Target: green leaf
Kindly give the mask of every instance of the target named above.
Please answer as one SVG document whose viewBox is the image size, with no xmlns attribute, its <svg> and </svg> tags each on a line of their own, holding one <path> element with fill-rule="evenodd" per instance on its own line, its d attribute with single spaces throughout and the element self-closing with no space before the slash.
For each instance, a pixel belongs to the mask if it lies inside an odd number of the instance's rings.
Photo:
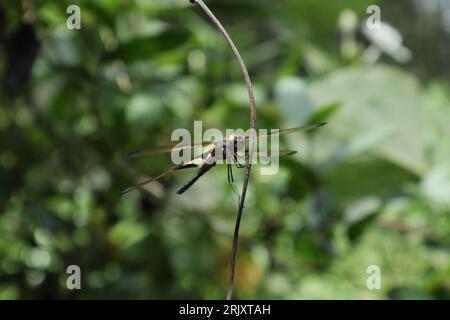
<svg viewBox="0 0 450 320">
<path fill-rule="evenodd" d="M 333 114 L 337 111 L 341 104 L 340 102 L 334 102 L 318 107 L 318 108 L 310 117 L 308 121 L 308 124 L 312 124 L 319 123 L 323 122 L 331 118 Z"/>
<path fill-rule="evenodd" d="M 437 166 L 430 171 L 424 178 L 422 183 L 422 187 L 423 191 L 428 198 L 435 203 L 441 205 L 446 206 L 450 206 L 450 166 L 445 166 Z"/>
<path fill-rule="evenodd" d="M 154 58 L 155 55 L 174 49 L 184 44 L 189 39 L 189 33 L 184 31 L 174 31 L 168 30 L 158 35 L 140 38 L 136 38 L 120 45 L 116 50 L 107 56 L 107 59 L 119 59 L 127 63 L 131 63 L 140 60 L 148 60 Z"/>
<path fill-rule="evenodd" d="M 313 105 L 307 89 L 306 83 L 300 77 L 287 77 L 279 80 L 275 86 L 275 97 L 276 101 L 280 106 L 283 114 L 291 126 L 295 126 L 306 123 L 312 113 Z"/>
<path fill-rule="evenodd" d="M 390 133 L 389 139 L 380 139 L 372 148 L 371 152 L 377 156 L 392 162 L 418 175 L 423 174 L 427 168 L 426 154 L 427 154 L 425 137 L 429 128 L 424 120 L 420 97 L 421 89 L 418 82 L 413 75 L 393 67 L 382 65 L 377 65 L 370 68 L 362 67 L 353 67 L 339 70 L 322 80 L 317 81 L 311 84 L 310 94 L 314 103 L 318 105 L 331 101 L 341 101 L 342 105 L 334 115 L 333 120 L 317 136 L 316 144 L 321 146 L 320 157 L 326 157 L 359 136 L 376 136 L 380 133 Z"/>
</svg>

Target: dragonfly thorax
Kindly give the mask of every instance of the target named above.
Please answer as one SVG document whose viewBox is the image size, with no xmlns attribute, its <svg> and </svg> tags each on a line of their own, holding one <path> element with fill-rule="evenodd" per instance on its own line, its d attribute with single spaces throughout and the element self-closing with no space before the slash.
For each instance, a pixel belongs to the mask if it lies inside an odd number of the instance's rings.
<svg viewBox="0 0 450 320">
<path fill-rule="evenodd" d="M 228 137 L 227 141 L 227 145 L 229 145 L 231 150 L 232 149 L 235 152 L 241 151 L 245 146 L 245 140 L 243 136 L 241 135 L 236 134 L 232 134 Z"/>
<path fill-rule="evenodd" d="M 217 155 L 217 156 L 221 158 L 220 160 L 226 160 L 227 163 L 232 163 L 236 157 L 237 153 L 242 150 L 243 150 L 245 146 L 245 141 L 242 135 L 231 134 L 223 143 L 219 143 L 217 146 L 217 151 L 219 151 Z"/>
</svg>

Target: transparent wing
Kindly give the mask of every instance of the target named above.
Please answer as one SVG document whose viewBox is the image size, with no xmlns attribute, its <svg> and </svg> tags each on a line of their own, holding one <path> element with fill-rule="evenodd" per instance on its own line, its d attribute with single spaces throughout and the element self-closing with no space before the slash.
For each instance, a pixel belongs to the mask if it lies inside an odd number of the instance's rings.
<svg viewBox="0 0 450 320">
<path fill-rule="evenodd" d="M 127 194 L 137 188 L 141 187 L 150 183 L 166 176 L 169 174 L 185 169 L 198 167 L 199 166 L 193 163 L 189 163 L 187 164 L 182 164 L 174 167 L 170 169 L 155 177 L 147 179 L 138 183 L 137 184 L 126 189 L 121 192 L 121 195 Z"/>
<path fill-rule="evenodd" d="M 130 152 L 127 157 L 133 158 L 146 155 L 153 155 L 157 154 L 183 150 L 198 147 L 205 147 L 215 142 L 212 141 L 203 141 L 203 142 L 184 145 L 178 145 L 178 142 L 171 145 L 163 146 L 158 148 L 147 150 Z M 280 136 L 300 131 L 306 131 L 321 127 L 327 123 L 325 122 L 316 124 L 303 126 L 286 129 L 275 132 L 270 132 L 263 134 L 256 135 L 259 137 L 276 136 Z M 245 139 L 249 140 L 249 136 L 246 136 Z"/>
<path fill-rule="evenodd" d="M 321 127 L 328 123 L 325 122 L 315 124 L 302 126 L 290 128 L 273 132 L 269 132 L 257 135 L 258 138 L 270 136 L 280 136 L 288 134 L 295 132 L 303 131 L 307 131 Z M 251 137 L 250 136 L 246 136 L 246 140 L 247 140 Z"/>
<path fill-rule="evenodd" d="M 258 158 L 269 158 L 277 156 L 274 151 L 273 151 L 269 153 L 267 152 L 257 152 L 256 154 Z M 287 156 L 292 155 L 297 153 L 297 151 L 293 150 L 278 150 L 278 156 Z"/>
<path fill-rule="evenodd" d="M 146 155 L 153 155 L 162 153 L 166 153 L 174 151 L 178 151 L 197 147 L 204 147 L 209 145 L 213 143 L 212 141 L 204 141 L 200 143 L 195 143 L 187 145 L 180 145 L 176 144 L 164 146 L 158 148 L 147 150 L 131 152 L 128 155 L 128 157 L 133 158 Z"/>
</svg>

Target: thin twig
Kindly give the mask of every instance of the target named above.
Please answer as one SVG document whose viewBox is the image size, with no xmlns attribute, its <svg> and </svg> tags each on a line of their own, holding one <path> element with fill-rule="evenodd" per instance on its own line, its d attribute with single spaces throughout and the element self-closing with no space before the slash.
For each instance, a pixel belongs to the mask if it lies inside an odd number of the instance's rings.
<svg viewBox="0 0 450 320">
<path fill-rule="evenodd" d="M 231 300 L 233 292 L 234 284 L 235 271 L 237 251 L 239 238 L 239 231 L 245 200 L 249 180 L 251 169 L 251 164 L 253 157 L 255 136 L 256 120 L 255 102 L 252 83 L 244 62 L 237 48 L 225 29 L 220 22 L 202 0 L 190 0 L 191 3 L 195 3 L 206 13 L 211 20 L 218 28 L 224 36 L 231 48 L 240 66 L 245 79 L 249 98 L 250 128 L 250 136 L 249 159 L 247 162 L 241 198 L 240 198 L 237 216 L 235 225 L 230 263 L 229 287 L 227 293 L 227 300 Z"/>
</svg>

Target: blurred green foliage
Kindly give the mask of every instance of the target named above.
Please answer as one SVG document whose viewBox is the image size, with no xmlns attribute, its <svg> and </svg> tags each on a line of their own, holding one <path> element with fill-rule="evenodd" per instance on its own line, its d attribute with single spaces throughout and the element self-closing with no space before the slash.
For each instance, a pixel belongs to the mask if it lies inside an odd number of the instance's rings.
<svg viewBox="0 0 450 320">
<path fill-rule="evenodd" d="M 247 96 L 241 72 L 223 38 L 199 10 L 187 0 L 56 1 L 39 0 L 26 10 L 34 24 L 23 27 L 24 11 L 19 1 L 4 1 L 0 7 L 0 73 L 4 75 L 0 103 L 0 299 L 33 298 L 224 298 L 228 279 L 228 261 L 237 206 L 236 198 L 227 184 L 225 168 L 216 167 L 181 197 L 174 193 L 190 173 L 168 177 L 152 185 L 147 192 L 140 190 L 121 198 L 120 191 L 132 184 L 132 177 L 157 175 L 171 165 L 167 155 L 128 161 L 127 152 L 167 144 L 174 128 L 192 128 L 194 120 L 202 120 L 204 128 L 248 128 Z M 284 148 L 300 150 L 299 154 L 282 160 L 280 171 L 276 176 L 261 176 L 256 166 L 252 174 L 242 226 L 237 269 L 236 298 L 311 299 L 361 299 L 450 298 L 450 147 L 449 36 L 433 15 L 440 14 L 411 1 L 378 1 L 383 20 L 398 28 L 412 52 L 412 60 L 404 65 L 384 54 L 377 63 L 369 63 L 362 57 L 371 43 L 352 27 L 353 21 L 364 23 L 367 7 L 377 1 L 356 0 L 206 1 L 225 25 L 247 62 L 255 87 L 259 128 L 283 128 L 326 119 L 330 124 L 310 134 L 283 137 Z M 66 289 L 66 268 L 73 263 L 82 269 L 82 291 Z M 74 3 L 81 7 L 82 30 L 66 29 L 66 7 Z M 369 265 L 378 265 L 382 271 L 381 290 L 369 290 L 366 285 Z"/>
</svg>

